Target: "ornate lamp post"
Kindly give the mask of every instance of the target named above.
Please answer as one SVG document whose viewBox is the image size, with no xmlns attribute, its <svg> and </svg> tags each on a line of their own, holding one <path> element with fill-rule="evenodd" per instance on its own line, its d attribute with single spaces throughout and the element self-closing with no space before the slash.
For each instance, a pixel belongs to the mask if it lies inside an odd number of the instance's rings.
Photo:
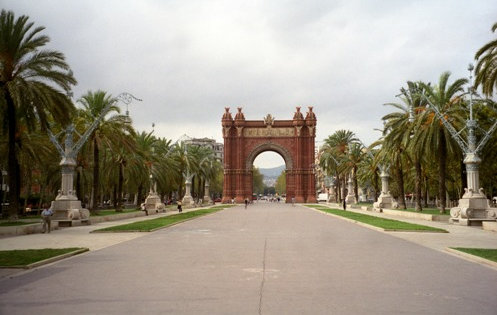
<svg viewBox="0 0 497 315">
<path fill-rule="evenodd" d="M 130 104 L 134 100 L 142 101 L 128 93 L 122 93 L 117 96 L 115 101 L 110 103 L 105 107 L 100 115 L 85 132 L 75 144 L 73 142 L 73 133 L 77 132 L 71 122 L 65 129 L 65 136 L 64 147 L 58 142 L 56 136 L 48 129 L 49 138 L 55 146 L 61 157 L 60 163 L 62 176 L 61 187 L 55 200 L 50 204 L 55 213 L 54 220 L 68 221 L 71 226 L 74 220 L 87 220 L 89 216 L 89 211 L 81 207 L 81 201 L 77 198 L 76 193 L 73 188 L 74 176 L 77 155 L 80 150 L 89 137 L 109 110 L 117 101 L 121 101 L 126 104 Z"/>
<path fill-rule="evenodd" d="M 389 167 L 386 165 L 378 165 L 378 170 L 380 171 L 381 187 L 381 192 L 379 197 L 377 201 L 373 203 L 373 210 L 375 211 L 382 212 L 382 209 L 391 209 L 399 207 L 395 199 L 391 195 L 389 189 Z M 373 160 L 375 156 L 368 150 L 365 151 Z M 358 141 L 366 148 L 363 142 L 360 140 Z"/>
<path fill-rule="evenodd" d="M 347 182 L 347 188 L 348 192 L 346 198 L 346 203 L 349 204 L 353 204 L 357 203 L 357 201 L 354 194 L 354 189 L 353 178 L 354 174 L 353 171 L 351 171 Z"/>
<path fill-rule="evenodd" d="M 449 222 L 462 225 L 481 225 L 483 221 L 496 221 L 497 215 L 497 208 L 491 208 L 488 200 L 479 184 L 479 165 L 481 161 L 479 154 L 490 138 L 497 127 L 497 121 L 492 125 L 488 131 L 482 130 L 473 116 L 473 90 L 472 71 L 474 68 L 471 63 L 468 68 L 470 75 L 470 85 L 469 89 L 470 101 L 469 107 L 470 113 L 469 118 L 466 122 L 466 127 L 468 130 L 467 142 L 461 135 L 462 130 L 458 132 L 446 119 L 424 94 L 423 95 L 428 104 L 435 112 L 438 117 L 464 153 L 464 163 L 466 168 L 468 188 L 464 188 L 465 192 L 459 202 L 457 207 L 451 208 L 450 213 L 451 217 Z M 478 144 L 475 133 L 476 128 L 484 132 L 484 136 Z"/>
</svg>

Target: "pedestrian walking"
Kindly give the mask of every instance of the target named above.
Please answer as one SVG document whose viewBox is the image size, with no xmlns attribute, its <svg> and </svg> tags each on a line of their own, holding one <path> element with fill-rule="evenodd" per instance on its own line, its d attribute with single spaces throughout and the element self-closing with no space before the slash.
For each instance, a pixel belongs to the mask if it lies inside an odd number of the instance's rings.
<svg viewBox="0 0 497 315">
<path fill-rule="evenodd" d="M 183 202 L 179 201 L 177 203 L 177 208 L 179 213 L 183 212 L 182 211 L 182 203 Z"/>
<path fill-rule="evenodd" d="M 42 211 L 41 215 L 43 223 L 42 230 L 43 233 L 50 233 L 51 229 L 51 218 L 53 215 L 53 211 L 51 207 L 50 208 L 46 208 Z"/>
<path fill-rule="evenodd" d="M 246 210 L 249 202 L 248 198 L 245 198 L 245 208 Z"/>
<path fill-rule="evenodd" d="M 346 210 L 346 199 L 343 199 L 343 210 Z"/>
</svg>

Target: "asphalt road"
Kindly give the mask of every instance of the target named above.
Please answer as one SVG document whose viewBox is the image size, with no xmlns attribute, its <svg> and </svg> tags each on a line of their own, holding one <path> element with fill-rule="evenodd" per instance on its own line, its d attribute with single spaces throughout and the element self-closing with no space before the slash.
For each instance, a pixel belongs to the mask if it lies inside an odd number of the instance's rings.
<svg viewBox="0 0 497 315">
<path fill-rule="evenodd" d="M 462 259 L 301 207 L 282 204 L 261 203 L 252 205 L 246 210 L 242 207 L 229 209 L 98 250 L 90 252 L 8 278 L 0 279 L 0 314 L 405 314 L 497 314 L 497 271 Z"/>
</svg>

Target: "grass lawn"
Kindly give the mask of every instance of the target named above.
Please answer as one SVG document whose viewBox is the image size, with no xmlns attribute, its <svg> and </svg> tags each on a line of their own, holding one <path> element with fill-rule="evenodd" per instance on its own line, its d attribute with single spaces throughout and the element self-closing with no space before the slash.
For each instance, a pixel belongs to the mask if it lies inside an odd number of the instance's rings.
<svg viewBox="0 0 497 315">
<path fill-rule="evenodd" d="M 192 211 L 149 220 L 145 220 L 127 224 L 114 226 L 106 228 L 93 231 L 94 232 L 150 232 L 160 228 L 162 228 L 184 221 L 200 216 L 201 216 L 216 212 L 223 209 L 232 207 L 228 205 L 221 205 L 209 208 Z"/>
<path fill-rule="evenodd" d="M 314 208 L 318 210 L 336 215 L 370 225 L 384 229 L 386 231 L 420 231 L 437 232 L 441 232 L 448 233 L 447 231 L 442 229 L 399 221 L 368 215 L 358 213 L 350 211 L 345 211 L 336 209 L 332 209 L 321 205 L 308 205 L 308 207 Z"/>
<path fill-rule="evenodd" d="M 470 254 L 472 255 L 481 257 L 492 261 L 497 262 L 497 249 L 493 249 L 473 248 L 451 248 L 453 249 Z"/>
<path fill-rule="evenodd" d="M 37 223 L 41 222 L 41 218 L 40 221 L 34 222 L 36 221 L 15 221 L 1 220 L 0 223 L 0 227 L 15 226 L 27 225 L 30 224 Z"/>
<path fill-rule="evenodd" d="M 85 250 L 82 248 L 69 248 L 55 249 L 48 248 L 44 249 L 39 249 L 17 250 L 6 250 L 0 251 L 0 267 L 25 267 L 30 264 L 50 258 L 69 253 L 74 252 L 78 250 Z"/>
</svg>

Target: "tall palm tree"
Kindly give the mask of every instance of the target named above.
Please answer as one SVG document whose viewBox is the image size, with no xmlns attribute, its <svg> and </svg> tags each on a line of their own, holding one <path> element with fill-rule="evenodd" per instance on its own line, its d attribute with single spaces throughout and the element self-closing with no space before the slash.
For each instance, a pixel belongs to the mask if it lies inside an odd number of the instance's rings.
<svg viewBox="0 0 497 315">
<path fill-rule="evenodd" d="M 389 103 L 385 104 L 395 107 L 399 111 L 388 114 L 382 118 L 386 123 L 385 127 L 390 131 L 384 138 L 385 149 L 390 150 L 390 156 L 397 166 L 396 174 L 401 196 L 400 203 L 405 209 L 404 186 L 404 180 L 402 170 L 402 157 L 406 158 L 408 162 L 414 166 L 415 172 L 415 207 L 416 211 L 422 211 L 421 198 L 421 181 L 422 179 L 421 164 L 424 148 L 416 141 L 423 130 L 419 127 L 421 122 L 419 112 L 425 108 L 425 100 L 421 96 L 421 83 L 408 81 L 407 84 L 407 89 L 403 87 L 399 96 L 403 103 Z"/>
<path fill-rule="evenodd" d="M 158 139 L 153 135 L 153 131 L 148 133 L 143 131 L 135 135 L 136 151 L 133 151 L 127 160 L 126 172 L 128 173 L 127 177 L 130 178 L 129 185 L 128 184 L 129 189 L 135 191 L 137 195 L 137 205 L 139 206 L 144 198 L 145 191 L 150 182 L 149 177 L 150 173 L 152 170 L 152 165 L 156 165 L 159 162 L 155 153 L 155 147 L 158 141 Z M 156 175 L 152 175 L 157 179 Z"/>
<path fill-rule="evenodd" d="M 175 147 L 171 143 L 172 141 L 165 138 L 158 138 L 154 145 L 154 153 L 156 157 L 157 162 L 154 166 L 154 178 L 156 178 L 158 187 L 158 192 L 163 196 L 167 194 L 171 198 L 172 192 L 178 187 L 177 182 L 179 177 L 179 173 L 178 168 L 176 162 L 173 158 L 173 152 Z"/>
<path fill-rule="evenodd" d="M 483 93 L 488 96 L 492 96 L 495 86 L 497 89 L 497 39 L 486 44 L 477 51 L 475 55 L 475 59 L 478 60 L 475 71 L 476 75 L 475 86 L 477 87 L 481 85 Z M 492 32 L 495 32 L 497 29 L 497 22 L 492 27 Z"/>
<path fill-rule="evenodd" d="M 351 170 L 351 173 L 353 177 L 354 192 L 355 200 L 359 202 L 358 187 L 358 168 L 361 162 L 364 158 L 365 153 L 363 150 L 363 144 L 356 142 L 351 142 L 346 158 L 346 162 Z"/>
<path fill-rule="evenodd" d="M 438 160 L 439 172 L 438 176 L 439 188 L 440 212 L 445 214 L 446 200 L 446 193 L 447 163 L 448 153 L 455 154 L 461 154 L 460 150 L 454 142 L 448 130 L 444 127 L 440 118 L 438 118 L 433 108 L 430 107 L 425 109 L 423 115 L 420 119 L 423 119 L 422 128 L 425 128 L 419 136 L 420 145 L 424 147 L 428 146 L 435 155 Z M 443 72 L 440 77 L 437 86 L 421 83 L 421 88 L 425 90 L 429 101 L 436 109 L 441 114 L 453 125 L 460 130 L 464 124 L 464 120 L 465 114 L 463 106 L 463 98 L 464 86 L 469 81 L 464 78 L 458 79 L 451 84 L 448 83 L 450 72 Z"/>
<path fill-rule="evenodd" d="M 349 130 L 337 130 L 336 132 L 325 139 L 325 143 L 323 147 L 324 151 L 323 163 L 322 167 L 335 167 L 335 171 L 336 171 L 339 201 L 341 201 L 341 197 L 346 197 L 341 195 L 340 186 L 345 184 L 346 175 L 341 176 L 342 174 L 346 174 L 350 172 L 351 168 L 350 164 L 345 163 L 346 157 L 352 144 L 358 142 L 358 140 L 353 132 Z M 335 158 L 334 164 L 328 159 Z M 340 183 L 341 178 L 344 182 Z"/>
<path fill-rule="evenodd" d="M 342 198 L 341 193 L 341 185 L 339 168 L 340 164 L 338 154 L 334 147 L 333 147 L 328 144 L 324 144 L 320 149 L 319 160 L 319 164 L 321 168 L 327 176 L 336 176 L 336 187 L 335 196 L 337 196 L 337 201 L 341 202 Z"/>
<path fill-rule="evenodd" d="M 41 34 L 45 27 L 34 27 L 34 22 L 29 22 L 29 17 L 22 15 L 16 19 L 12 11 L 2 10 L 0 14 L 0 104 L 3 121 L 2 125 L 7 127 L 8 147 L 8 179 L 10 200 L 10 205 L 8 213 L 9 218 L 16 219 L 19 206 L 20 182 L 20 169 L 18 152 L 21 140 L 17 137 L 19 117 L 24 117 L 26 121 L 26 127 L 31 128 L 36 125 L 34 121 L 39 120 L 42 129 L 47 128 L 47 117 L 52 116 L 55 121 L 63 124 L 67 122 L 74 109 L 73 105 L 66 95 L 76 82 L 69 67 L 65 61 L 64 55 L 58 51 L 43 49 L 49 41 L 48 36 Z"/>
<path fill-rule="evenodd" d="M 89 125 L 98 117 L 103 114 L 104 118 L 100 120 L 99 124 L 90 135 L 89 142 L 93 149 L 93 176 L 92 195 L 90 199 L 90 210 L 95 210 L 97 206 L 99 198 L 100 164 L 99 165 L 100 152 L 104 147 L 111 148 L 113 143 L 123 144 L 125 135 L 134 132 L 128 117 L 124 115 L 120 115 L 120 109 L 116 104 L 117 102 L 115 98 L 103 91 L 99 90 L 95 92 L 89 91 L 77 101 L 84 107 L 79 110 L 78 119 Z M 114 104 L 109 107 L 107 113 L 102 112 L 110 104 Z M 116 113 L 109 117 L 108 116 L 110 113 Z"/>
</svg>

